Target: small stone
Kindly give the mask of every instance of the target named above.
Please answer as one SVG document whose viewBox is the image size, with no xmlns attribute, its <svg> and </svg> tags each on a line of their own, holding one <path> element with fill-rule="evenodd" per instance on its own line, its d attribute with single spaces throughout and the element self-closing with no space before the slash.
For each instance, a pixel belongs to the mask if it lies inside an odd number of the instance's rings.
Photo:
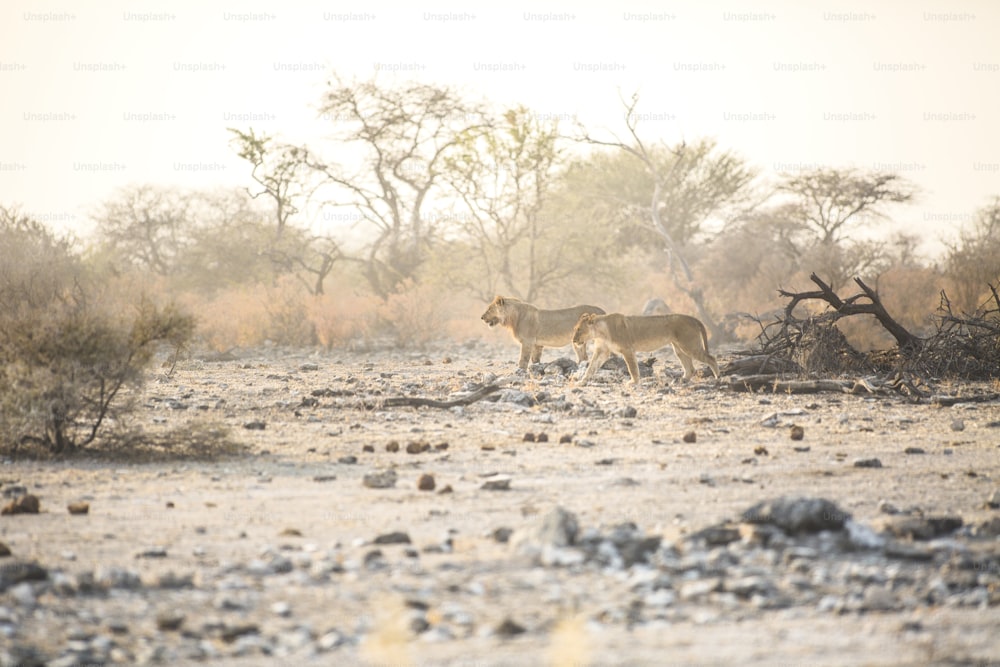
<svg viewBox="0 0 1000 667">
<path fill-rule="evenodd" d="M 505 637 L 512 637 L 526 632 L 526 628 L 518 623 L 509 618 L 507 618 L 496 627 L 495 632 L 498 636 Z"/>
<path fill-rule="evenodd" d="M 911 455 L 918 455 L 927 453 L 923 448 L 911 446 L 904 449 L 904 454 Z"/>
<path fill-rule="evenodd" d="M 312 478 L 314 482 L 325 482 L 337 480 L 335 475 L 316 475 Z"/>
<path fill-rule="evenodd" d="M 441 488 L 438 492 L 439 496 L 441 494 L 449 494 L 453 492 L 453 489 L 450 484 Z"/>
<path fill-rule="evenodd" d="M 40 511 L 40 502 L 37 496 L 30 494 L 26 494 L 18 497 L 13 500 L 0 510 L 0 514 L 5 515 L 28 514 L 38 514 Z"/>
<path fill-rule="evenodd" d="M 559 443 L 562 444 L 568 444 L 572 442 L 572 435 L 568 434 L 564 434 L 560 436 Z"/>
<path fill-rule="evenodd" d="M 987 499 L 986 504 L 987 508 L 996 509 L 1000 508 L 1000 489 L 998 489 L 993 491 L 989 498 Z"/>
<path fill-rule="evenodd" d="M 363 445 L 362 450 L 365 453 L 373 453 L 374 451 L 374 446 L 369 444 L 365 444 L 367 445 Z"/>
<path fill-rule="evenodd" d="M 8 557 L 12 555 L 12 551 L 6 543 L 0 542 L 0 558 Z"/>
<path fill-rule="evenodd" d="M 397 473 L 391 469 L 382 471 L 372 472 L 364 475 L 362 482 L 365 487 L 378 489 L 393 488 L 397 480 Z"/>
<path fill-rule="evenodd" d="M 88 514 L 90 508 L 89 503 L 85 502 L 72 502 L 67 507 L 69 514 L 74 515 L 84 515 Z"/>
<path fill-rule="evenodd" d="M 222 628 L 221 637 L 224 642 L 228 643 L 232 643 L 241 636 L 252 634 L 259 634 L 259 628 L 256 624 L 248 623 L 231 626 L 226 626 Z"/>
<path fill-rule="evenodd" d="M 352 455 L 343 456 L 338 458 L 337 462 L 340 464 L 351 465 L 356 464 L 358 460 L 356 456 Z"/>
<path fill-rule="evenodd" d="M 249 430 L 265 430 L 266 426 L 266 423 L 262 421 L 252 421 L 244 424 L 242 428 Z"/>
<path fill-rule="evenodd" d="M 399 531 L 383 534 L 378 536 L 373 540 L 373 544 L 385 545 L 388 544 L 411 544 L 411 539 L 407 533 Z"/>
<path fill-rule="evenodd" d="M 412 441 L 407 444 L 406 449 L 407 454 L 419 454 L 428 451 L 430 448 L 430 444 L 422 441 Z"/>
<path fill-rule="evenodd" d="M 387 443 L 386 447 L 386 451 L 391 453 L 395 453 L 399 451 L 400 447 L 399 443 L 394 440 Z"/>
<path fill-rule="evenodd" d="M 282 530 L 279 534 L 279 536 L 286 537 L 302 537 L 303 533 L 298 529 L 289 527 Z"/>
<path fill-rule="evenodd" d="M 156 624 L 159 631 L 175 631 L 180 629 L 185 619 L 185 615 L 172 611 L 164 611 L 156 615 Z"/>
<path fill-rule="evenodd" d="M 424 473 L 418 479 L 417 486 L 418 490 L 425 491 L 433 491 L 436 487 L 435 479 L 433 475 Z"/>
<path fill-rule="evenodd" d="M 441 442 L 434 446 L 434 449 L 438 451 L 442 451 L 447 450 L 450 446 L 448 442 Z"/>
<path fill-rule="evenodd" d="M 482 490 L 501 491 L 505 491 L 510 489 L 511 479 L 510 477 L 499 477 L 485 481 L 481 487 Z"/>
<path fill-rule="evenodd" d="M 793 425 L 790 430 L 790 439 L 797 441 L 804 439 L 804 427 L 797 425 Z"/>
<path fill-rule="evenodd" d="M 884 500 L 878 502 L 877 508 L 881 513 L 891 515 L 895 515 L 900 513 L 900 510 L 894 505 Z"/>
<path fill-rule="evenodd" d="M 630 406 L 626 406 L 618 411 L 618 416 L 622 418 L 629 419 L 635 418 L 637 415 L 637 411 L 635 407 Z"/>
<path fill-rule="evenodd" d="M 505 527 L 500 527 L 493 531 L 492 536 L 495 541 L 499 543 L 507 543 L 512 535 L 513 531 L 511 528 Z"/>
<path fill-rule="evenodd" d="M 951 422 L 950 426 L 951 430 L 957 432 L 964 431 L 965 427 L 964 420 L 960 419 L 956 419 Z"/>
<path fill-rule="evenodd" d="M 159 546 L 154 546 L 139 552 L 135 556 L 136 559 L 146 559 L 153 558 L 151 559 L 166 558 L 167 556 L 167 551 L 165 547 Z"/>
<path fill-rule="evenodd" d="M 526 432 L 523 437 L 521 441 L 528 442 L 535 442 L 536 438 L 534 433 L 532 432 Z"/>
<path fill-rule="evenodd" d="M 853 463 L 853 467 L 864 468 L 883 468 L 881 461 L 877 458 L 866 458 L 864 459 L 855 459 Z"/>
<path fill-rule="evenodd" d="M 286 618 L 291 615 L 291 606 L 286 602 L 279 601 L 271 605 L 270 611 L 274 614 L 280 617 Z"/>
<path fill-rule="evenodd" d="M 696 431 L 688 431 L 683 434 L 682 438 L 683 442 L 688 443 L 695 443 L 697 439 Z"/>
<path fill-rule="evenodd" d="M 547 442 L 549 441 L 549 437 L 546 433 L 542 432 L 543 433 L 538 433 L 536 436 L 536 442 L 542 443 Z"/>
<path fill-rule="evenodd" d="M 754 448 L 754 454 L 760 456 L 765 456 L 769 455 L 767 448 L 761 445 Z"/>
</svg>

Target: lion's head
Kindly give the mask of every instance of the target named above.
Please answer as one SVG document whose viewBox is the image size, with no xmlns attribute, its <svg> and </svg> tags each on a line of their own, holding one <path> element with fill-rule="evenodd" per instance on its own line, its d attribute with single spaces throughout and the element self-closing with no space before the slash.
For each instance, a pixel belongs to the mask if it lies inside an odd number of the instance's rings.
<svg viewBox="0 0 1000 667">
<path fill-rule="evenodd" d="M 499 324 L 503 324 L 507 318 L 507 302 L 510 297 L 496 296 L 480 318 L 491 328 Z"/>
<path fill-rule="evenodd" d="M 585 344 L 592 338 L 596 319 L 598 315 L 594 313 L 584 313 L 579 319 L 574 329 L 572 341 L 575 345 Z"/>
</svg>

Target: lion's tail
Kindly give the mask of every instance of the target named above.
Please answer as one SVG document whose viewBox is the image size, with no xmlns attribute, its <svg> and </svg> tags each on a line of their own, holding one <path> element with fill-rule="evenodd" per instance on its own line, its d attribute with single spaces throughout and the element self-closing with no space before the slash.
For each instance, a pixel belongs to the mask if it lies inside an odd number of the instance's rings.
<svg viewBox="0 0 1000 667">
<path fill-rule="evenodd" d="M 700 328 L 704 349 L 707 353 L 709 349 L 708 344 L 708 337 L 707 328 L 701 320 L 697 320 Z"/>
</svg>

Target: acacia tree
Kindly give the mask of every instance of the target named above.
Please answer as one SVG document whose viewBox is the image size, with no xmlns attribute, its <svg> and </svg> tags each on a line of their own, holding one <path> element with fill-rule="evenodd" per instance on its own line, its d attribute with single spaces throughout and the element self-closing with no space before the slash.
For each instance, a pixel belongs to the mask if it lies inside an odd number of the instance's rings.
<svg viewBox="0 0 1000 667">
<path fill-rule="evenodd" d="M 464 136 L 446 160 L 447 172 L 445 178 L 462 204 L 451 225 L 461 240 L 453 246 L 463 255 L 476 257 L 476 272 L 459 271 L 455 277 L 470 292 L 485 300 L 497 293 L 511 294 L 533 302 L 553 278 L 551 268 L 546 265 L 544 253 L 545 228 L 541 216 L 561 154 L 558 144 L 558 122 L 539 121 L 526 107 L 507 110 L 488 132 L 477 127 Z"/>
<path fill-rule="evenodd" d="M 190 211 L 192 199 L 180 190 L 145 184 L 122 188 L 113 197 L 102 203 L 93 217 L 96 224 L 96 239 L 98 244 L 111 255 L 142 270 L 168 277 L 176 271 L 178 258 L 182 256 L 190 242 L 189 234 L 191 223 Z"/>
<path fill-rule="evenodd" d="M 875 171 L 865 172 L 853 169 L 822 168 L 795 175 L 786 175 L 777 192 L 788 195 L 788 200 L 783 206 L 791 206 L 793 214 L 811 234 L 797 251 L 800 264 L 808 264 L 811 271 L 824 274 L 834 289 L 846 284 L 852 277 L 884 267 L 887 257 L 884 244 L 876 241 L 848 240 L 845 233 L 858 226 L 885 218 L 887 204 L 910 202 L 914 197 L 915 189 L 908 181 L 895 174 Z"/>
<path fill-rule="evenodd" d="M 629 101 L 622 100 L 628 139 L 623 139 L 612 133 L 610 139 L 597 138 L 583 128 L 578 139 L 591 145 L 613 148 L 627 156 L 633 168 L 640 164 L 642 177 L 639 181 L 633 180 L 620 192 L 617 200 L 627 218 L 640 223 L 635 229 L 652 232 L 668 253 L 670 273 L 676 285 L 691 298 L 707 327 L 716 335 L 720 331 L 708 309 L 700 282 L 696 280 L 688 262 L 684 246 L 705 230 L 706 221 L 728 209 L 738 209 L 753 205 L 749 198 L 749 187 L 757 174 L 743 159 L 731 152 L 720 152 L 713 141 L 705 140 L 689 145 L 685 142 L 674 145 L 663 144 L 647 145 L 638 134 L 638 95 L 633 95 Z M 635 237 L 648 244 L 649 236 L 640 234 Z"/>
<path fill-rule="evenodd" d="M 482 108 L 465 100 L 458 92 L 446 87 L 415 83 L 385 88 L 373 80 L 346 84 L 337 80 L 323 97 L 319 112 L 334 124 L 337 157 L 328 159 L 311 150 L 304 161 L 320 178 L 319 188 L 326 206 L 351 209 L 360 215 L 367 242 L 362 258 L 364 274 L 373 291 L 383 299 L 418 278 L 418 272 L 437 236 L 441 221 L 432 212 L 437 202 L 447 155 L 477 131 L 487 126 Z M 335 159 L 350 154 L 350 161 Z"/>
<path fill-rule="evenodd" d="M 952 286 L 954 304 L 961 310 L 971 312 L 978 306 L 983 295 L 988 293 L 991 285 L 995 286 L 1000 276 L 1000 196 L 995 196 L 988 204 L 977 211 L 970 229 L 963 230 L 957 242 L 948 243 L 944 265 L 945 274 L 949 279 Z"/>
</svg>

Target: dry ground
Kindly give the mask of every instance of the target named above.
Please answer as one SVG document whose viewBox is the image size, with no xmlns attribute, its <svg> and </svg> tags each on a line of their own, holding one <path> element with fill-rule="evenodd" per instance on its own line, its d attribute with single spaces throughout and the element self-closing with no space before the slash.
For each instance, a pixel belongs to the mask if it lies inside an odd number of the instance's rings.
<svg viewBox="0 0 1000 667">
<path fill-rule="evenodd" d="M 228 360 L 191 359 L 150 379 L 139 421 L 153 433 L 196 421 L 225 423 L 249 451 L 219 462 L 117 463 L 88 459 L 59 462 L 6 462 L 0 469 L 2 490 L 21 485 L 41 499 L 42 514 L 0 517 L 0 537 L 18 562 L 35 560 L 49 571 L 48 583 L 10 587 L 0 595 L 0 639 L 9 646 L 33 647 L 48 659 L 79 665 L 87 659 L 135 663 L 248 665 L 287 664 L 622 665 L 683 664 L 803 665 L 986 664 L 1000 661 L 1000 572 L 984 571 L 985 604 L 928 603 L 911 597 L 883 610 L 838 604 L 839 592 L 780 606 L 720 595 L 683 596 L 652 603 L 642 587 L 650 567 L 540 566 L 494 535 L 498 528 L 523 529 L 558 505 L 576 514 L 581 528 L 605 532 L 626 521 L 668 543 L 739 514 L 758 501 L 789 495 L 827 498 L 876 531 L 887 518 L 879 501 L 931 515 L 959 515 L 968 527 L 997 517 L 984 501 L 1000 486 L 1000 404 L 964 403 L 945 408 L 893 398 L 828 393 L 792 395 L 738 393 L 704 376 L 687 385 L 674 381 L 681 369 L 671 354 L 659 355 L 672 377 L 633 388 L 607 370 L 585 388 L 557 373 L 514 374 L 517 345 L 470 344 L 420 353 L 358 353 L 264 350 Z M 385 397 L 418 396 L 443 400 L 492 381 L 502 387 L 496 396 L 461 408 L 377 407 Z M 384 468 L 397 471 L 395 488 L 366 488 L 362 476 Z M 939 393 L 972 394 L 992 387 L 936 383 Z M 404 531 L 412 543 L 374 545 L 377 536 Z M 509 490 L 483 490 L 484 481 L 509 475 Z M 72 517 L 65 508 L 74 501 L 88 501 L 90 514 Z M 419 476 L 434 475 L 435 491 L 417 490 Z M 513 391 L 543 399 L 535 406 L 520 405 Z M 854 467 L 860 458 L 879 458 L 882 468 Z M 543 363 L 565 356 L 568 350 L 545 350 Z M 406 453 L 410 442 L 430 445 L 428 452 Z M 792 423 L 805 429 L 801 441 L 789 438 Z M 141 581 L 121 583 L 128 572 Z"/>
</svg>

